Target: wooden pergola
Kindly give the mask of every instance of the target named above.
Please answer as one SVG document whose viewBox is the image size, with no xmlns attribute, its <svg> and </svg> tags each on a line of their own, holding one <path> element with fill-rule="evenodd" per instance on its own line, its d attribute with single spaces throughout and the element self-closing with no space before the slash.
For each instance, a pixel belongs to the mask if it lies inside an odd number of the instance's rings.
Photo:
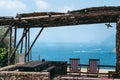
<svg viewBox="0 0 120 80">
<path fill-rule="evenodd" d="M 0 17 L 0 26 L 7 26 L 8 28 L 4 35 L 0 40 L 0 44 L 1 43 L 9 32 L 10 36 L 9 44 L 8 55 L 8 64 L 11 64 L 15 62 L 15 58 L 15 54 L 19 46 L 21 45 L 21 51 L 23 47 L 23 41 L 25 41 L 25 60 L 28 55 L 28 60 L 27 58 L 28 62 L 30 59 L 29 57 L 31 49 L 39 36 L 42 32 L 44 28 L 51 27 L 56 27 L 67 26 L 74 25 L 89 24 L 106 23 L 116 23 L 116 56 L 116 72 L 120 73 L 120 6 L 104 6 L 102 7 L 95 7 L 78 10 L 72 11 L 68 11 L 67 13 L 51 12 L 39 12 L 29 13 L 21 14 L 17 14 L 16 17 Z M 40 32 L 38 34 L 32 44 L 30 46 L 30 28 L 37 28 L 35 27 L 41 28 Z M 16 45 L 17 28 L 22 28 L 24 29 L 23 34 L 21 38 L 17 44 Z M 12 46 L 12 28 L 14 28 L 14 43 Z M 10 49 L 15 48 L 12 50 Z M 14 60 L 12 60 L 13 58 Z M 25 40 L 24 39 L 25 37 Z"/>
</svg>

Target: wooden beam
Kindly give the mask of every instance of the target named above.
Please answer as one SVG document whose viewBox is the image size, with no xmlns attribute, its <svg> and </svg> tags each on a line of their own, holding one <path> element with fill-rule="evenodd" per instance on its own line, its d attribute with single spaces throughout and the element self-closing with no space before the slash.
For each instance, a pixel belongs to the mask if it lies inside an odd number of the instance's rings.
<svg viewBox="0 0 120 80">
<path fill-rule="evenodd" d="M 9 31 L 14 24 L 13 22 L 11 25 L 9 25 L 8 29 L 6 31 L 3 36 L 0 40 L 0 44 L 1 44 L 9 32 Z"/>
<path fill-rule="evenodd" d="M 23 46 L 23 39 L 21 42 L 20 54 L 22 54 Z M 25 32 L 25 30 L 24 28 L 22 35 L 23 36 Z"/>
<path fill-rule="evenodd" d="M 34 14 L 36 13 L 21 14 L 19 15 L 24 15 L 22 19 L 22 16 L 20 21 L 18 18 L 14 18 L 14 20 L 0 20 L 0 25 L 9 25 L 9 22 L 14 21 L 18 27 L 19 28 L 25 28 L 26 26 L 19 26 L 22 25 L 27 25 L 28 28 L 29 27 L 41 27 L 39 26 L 46 27 L 53 27 L 66 26 L 73 25 L 88 24 L 104 23 L 107 22 L 116 22 L 118 17 L 120 16 L 120 6 L 114 7 L 115 6 L 111 7 L 105 7 L 105 6 L 103 7 L 89 8 L 73 11 L 66 13 L 62 14 L 58 14 L 56 13 L 55 15 L 51 15 L 51 16 L 50 18 L 47 14 L 48 12 L 43 13 L 46 15 L 44 15 L 41 13 Z"/>
<path fill-rule="evenodd" d="M 14 48 L 16 47 L 16 43 L 17 33 L 17 29 L 15 25 L 14 30 Z"/>
<path fill-rule="evenodd" d="M 117 22 L 116 29 L 117 29 L 116 32 L 116 72 L 120 74 L 120 17 Z"/>
<path fill-rule="evenodd" d="M 16 41 L 17 35 L 17 29 L 15 25 L 14 30 L 14 45 L 13 45 L 15 49 L 16 45 L 16 43 L 17 39 Z M 13 56 L 13 57 L 14 60 L 12 60 L 13 62 L 14 65 L 16 61 L 15 56 L 16 58 L 16 51 Z"/>
<path fill-rule="evenodd" d="M 44 28 L 43 26 L 40 31 L 34 40 L 29 49 L 26 55 L 26 56 L 29 55 L 30 50 L 31 50 L 34 44 L 42 32 Z"/>
<path fill-rule="evenodd" d="M 88 24 L 92 24 L 101 23 L 112 22 L 116 22 L 118 17 L 119 15 L 120 17 L 120 11 L 116 11 L 118 12 L 99 12 L 89 13 L 85 14 L 87 13 L 81 14 L 82 13 L 74 14 L 59 15 L 58 15 L 50 17 L 51 18 L 47 17 L 43 18 L 39 17 L 31 19 L 25 20 L 33 27 L 37 27 L 41 26 L 48 27 L 52 27 L 67 26 L 73 25 Z"/>
<path fill-rule="evenodd" d="M 27 48 L 28 50 L 27 45 L 27 34 L 25 37 L 25 56 L 27 53 Z M 26 30 L 30 30 L 25 28 L 26 33 L 28 31 Z M 26 56 L 24 60 L 25 60 L 26 63 Z"/>
<path fill-rule="evenodd" d="M 16 51 L 18 47 L 22 41 L 23 39 L 26 35 L 28 31 L 28 29 L 24 34 L 19 41 L 17 45 L 10 56 L 10 59 Z"/>
<path fill-rule="evenodd" d="M 10 27 L 9 34 L 9 38 L 8 51 L 8 65 L 12 64 L 11 63 L 10 54 L 11 54 L 12 44 L 12 28 L 13 27 L 9 26 Z"/>
<path fill-rule="evenodd" d="M 30 28 L 28 28 L 28 51 L 30 47 Z M 28 61 L 32 60 L 31 55 L 32 55 L 30 50 L 29 52 L 28 55 L 29 53 L 28 57 Z"/>
<path fill-rule="evenodd" d="M 32 17 L 35 16 L 33 17 L 38 16 L 48 16 L 49 13 L 52 15 L 59 15 L 64 14 L 66 13 L 55 12 L 32 12 L 34 13 L 29 13 L 19 14 L 22 18 L 25 17 Z"/>
</svg>

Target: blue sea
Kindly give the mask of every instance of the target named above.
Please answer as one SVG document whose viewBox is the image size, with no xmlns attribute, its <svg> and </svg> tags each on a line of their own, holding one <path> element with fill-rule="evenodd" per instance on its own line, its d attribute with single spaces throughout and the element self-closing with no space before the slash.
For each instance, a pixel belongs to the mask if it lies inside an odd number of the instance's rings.
<svg viewBox="0 0 120 80">
<path fill-rule="evenodd" d="M 89 43 L 88 44 L 76 43 L 39 43 L 35 44 L 35 45 L 32 50 L 32 59 L 34 60 L 38 60 L 40 56 L 40 59 L 44 59 L 43 58 L 46 60 L 55 61 L 67 61 L 69 64 L 69 58 L 80 58 L 80 63 L 83 64 L 88 64 L 89 59 L 100 59 L 100 64 L 103 65 L 115 65 L 116 63 L 116 54 L 114 50 L 115 50 L 115 46 L 113 45 L 105 45 Z"/>
</svg>

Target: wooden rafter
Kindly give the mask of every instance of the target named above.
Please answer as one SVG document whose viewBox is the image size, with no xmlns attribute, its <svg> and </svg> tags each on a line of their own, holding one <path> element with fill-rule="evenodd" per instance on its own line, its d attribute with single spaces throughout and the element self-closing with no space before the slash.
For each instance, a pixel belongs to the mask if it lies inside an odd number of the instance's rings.
<svg viewBox="0 0 120 80">
<path fill-rule="evenodd" d="M 46 27 L 53 27 L 62 26 L 73 25 L 88 24 L 102 23 L 109 22 L 116 22 L 118 17 L 120 16 L 120 6 L 114 7 L 115 6 L 111 7 L 107 7 L 106 6 L 102 7 L 97 7 L 82 9 L 80 10 L 70 11 L 67 13 L 56 13 L 55 15 L 55 11 L 53 16 L 51 13 L 51 18 L 48 14 L 47 16 L 48 12 L 44 12 L 44 14 L 42 13 L 33 13 L 23 14 L 19 14 L 21 15 L 21 19 L 17 18 L 12 19 L 14 20 L 6 19 L 0 19 L 0 25 L 10 25 L 8 24 L 12 21 L 14 21 L 18 27 L 19 28 L 23 28 L 27 26 L 19 26 L 22 25 L 28 25 L 30 27 L 41 27 L 39 26 Z"/>
<path fill-rule="evenodd" d="M 44 28 L 45 27 L 42 27 L 38 34 L 32 43 L 27 53 L 26 52 L 26 57 L 28 55 L 32 48 L 34 44 L 42 32 Z"/>
</svg>

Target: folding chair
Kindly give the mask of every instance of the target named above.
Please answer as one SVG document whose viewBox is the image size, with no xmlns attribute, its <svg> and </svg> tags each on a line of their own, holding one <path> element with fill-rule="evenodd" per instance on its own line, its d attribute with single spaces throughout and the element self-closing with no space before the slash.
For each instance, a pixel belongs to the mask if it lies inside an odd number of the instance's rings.
<svg viewBox="0 0 120 80">
<path fill-rule="evenodd" d="M 69 60 L 70 62 L 69 70 L 71 71 L 66 74 L 68 75 L 62 75 L 60 76 L 60 80 L 65 80 L 63 79 L 64 77 L 68 77 L 72 78 L 72 80 L 79 80 L 77 79 L 73 79 L 78 77 L 82 74 L 80 74 L 81 69 L 82 68 L 78 66 L 80 65 L 78 65 L 80 61 L 80 59 L 78 58 L 70 58 Z M 66 80 L 69 80 L 67 79 L 69 78 L 65 79 Z M 70 80 L 71 80 L 71 79 L 70 79 Z"/>
<path fill-rule="evenodd" d="M 99 61 L 101 60 L 97 59 L 89 59 L 89 65 L 87 69 L 87 76 L 91 76 L 98 77 L 99 69 L 98 64 L 99 66 Z"/>
<path fill-rule="evenodd" d="M 79 64 L 80 60 L 79 58 L 70 58 L 70 73 L 72 73 L 74 77 L 75 76 L 80 76 L 81 74 L 80 75 L 81 67 L 77 64 Z M 78 73 L 79 73 L 79 74 L 78 75 Z"/>
</svg>

